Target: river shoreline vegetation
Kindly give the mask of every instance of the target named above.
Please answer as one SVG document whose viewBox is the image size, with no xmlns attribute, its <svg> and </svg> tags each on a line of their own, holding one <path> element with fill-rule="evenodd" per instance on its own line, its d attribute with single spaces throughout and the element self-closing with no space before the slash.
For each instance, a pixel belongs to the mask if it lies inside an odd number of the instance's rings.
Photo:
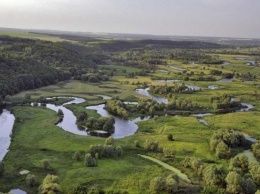
<svg viewBox="0 0 260 194">
<path fill-rule="evenodd" d="M 0 36 L 0 110 L 8 109 L 16 117 L 10 137 L 11 144 L 8 151 L 0 164 L 0 192 L 7 193 L 11 190 L 18 188 L 29 194 L 42 193 L 86 194 L 93 193 L 128 194 L 135 193 L 166 193 L 194 193 L 213 194 L 218 193 L 237 194 L 253 194 L 260 191 L 260 142 L 259 122 L 260 110 L 260 46 L 223 44 L 197 41 L 144 40 L 126 40 L 78 36 L 74 35 L 32 34 L 9 33 Z M 76 134 L 64 130 L 57 125 L 67 118 L 65 108 L 75 116 L 76 124 L 81 132 Z M 124 131 L 124 123 L 131 123 L 138 129 L 124 136 L 119 136 L 117 126 L 121 125 Z M 98 113 L 97 109 L 87 107 L 103 105 L 106 117 Z M 54 111 L 47 107 L 51 105 L 65 109 Z M 83 102 L 71 103 L 74 97 L 81 98 Z M 20 173 L 27 170 L 26 174 Z"/>
</svg>

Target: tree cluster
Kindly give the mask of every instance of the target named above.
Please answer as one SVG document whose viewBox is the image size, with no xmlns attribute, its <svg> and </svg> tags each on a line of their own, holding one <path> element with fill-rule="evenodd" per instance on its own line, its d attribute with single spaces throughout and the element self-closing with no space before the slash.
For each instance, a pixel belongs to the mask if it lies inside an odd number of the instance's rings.
<svg viewBox="0 0 260 194">
<path fill-rule="evenodd" d="M 178 191 L 179 183 L 179 177 L 175 174 L 171 174 L 166 177 L 167 178 L 157 177 L 153 178 L 150 182 L 150 186 L 149 189 L 151 193 L 160 193 L 164 192 L 173 193 L 177 191 Z"/>
<path fill-rule="evenodd" d="M 106 109 L 111 113 L 115 115 L 119 116 L 123 118 L 127 118 L 129 115 L 127 108 L 123 101 L 120 100 L 116 98 L 111 98 L 113 99 L 107 100 L 106 105 Z"/>
<path fill-rule="evenodd" d="M 183 84 L 178 84 L 176 83 L 172 86 L 165 85 L 163 86 L 156 86 L 152 85 L 149 87 L 149 91 L 153 94 L 164 95 L 168 95 L 178 93 L 193 93 L 194 91 L 194 90 L 189 88 L 182 83 Z"/>
<path fill-rule="evenodd" d="M 216 110 L 218 112 L 229 112 L 238 109 L 242 107 L 241 102 L 236 100 L 233 100 L 230 95 L 226 94 L 224 94 L 220 96 L 214 96 L 210 97 L 210 101 L 213 105 L 214 110 Z"/>
<path fill-rule="evenodd" d="M 115 121 L 113 117 L 111 116 L 109 117 L 100 117 L 96 119 L 91 117 L 86 120 L 83 120 L 83 122 L 87 127 L 87 131 L 99 130 L 106 131 L 108 133 L 113 133 L 115 129 L 114 128 Z"/>
<path fill-rule="evenodd" d="M 84 158 L 85 164 L 85 165 L 89 167 L 93 167 L 97 166 L 97 163 L 98 159 L 105 158 L 118 157 L 118 158 L 123 156 L 123 148 L 120 146 L 115 146 L 114 144 L 114 140 L 112 137 L 108 137 L 106 140 L 104 145 L 98 144 L 100 145 L 91 145 L 87 151 L 86 150 L 85 160 Z"/>
<path fill-rule="evenodd" d="M 240 132 L 232 130 L 233 129 L 226 129 L 222 130 L 215 131 L 212 136 L 210 140 L 210 148 L 215 154 L 218 158 L 227 159 L 231 156 L 231 148 L 235 148 L 237 147 L 244 146 L 246 142 L 245 137 Z"/>
</svg>

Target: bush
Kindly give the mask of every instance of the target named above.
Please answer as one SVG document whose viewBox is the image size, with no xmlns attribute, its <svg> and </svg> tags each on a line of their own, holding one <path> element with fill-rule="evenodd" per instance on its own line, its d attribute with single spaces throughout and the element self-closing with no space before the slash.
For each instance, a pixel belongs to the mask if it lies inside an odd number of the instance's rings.
<svg viewBox="0 0 260 194">
<path fill-rule="evenodd" d="M 248 160 L 247 156 L 244 155 L 244 154 L 240 154 L 231 159 L 230 164 L 230 168 L 242 168 L 243 170 L 247 170 L 248 168 L 249 163 Z"/>
<path fill-rule="evenodd" d="M 47 175 L 43 181 L 44 182 L 40 185 L 39 190 L 41 194 L 50 194 L 54 193 L 57 194 L 62 192 L 60 185 L 57 183 L 59 183 L 59 179 L 58 176 L 54 175 Z"/>
<path fill-rule="evenodd" d="M 63 117 L 64 115 L 63 111 L 60 109 L 59 109 L 57 113 L 57 114 L 59 117 Z"/>
<path fill-rule="evenodd" d="M 216 156 L 221 159 L 228 159 L 230 157 L 231 151 L 230 153 L 230 148 L 222 141 L 220 141 L 217 146 L 216 149 Z"/>
<path fill-rule="evenodd" d="M 43 169 L 45 169 L 45 170 L 49 168 L 50 166 L 49 160 L 45 159 L 44 158 L 41 162 Z"/>
<path fill-rule="evenodd" d="M 74 156 L 75 160 L 79 161 L 81 159 L 81 155 L 80 151 L 76 151 L 74 154 Z"/>
<path fill-rule="evenodd" d="M 92 154 L 86 154 L 85 159 L 85 166 L 89 167 L 93 167 L 97 166 L 97 162 L 95 158 L 90 155 Z"/>
<path fill-rule="evenodd" d="M 212 165 L 207 165 L 203 171 L 202 173 L 203 175 L 203 179 L 205 183 L 206 186 L 210 186 L 214 185 L 219 186 L 223 186 L 223 181 L 226 175 L 226 171 L 225 171 L 223 166 L 222 165 L 218 165 L 214 164 Z"/>
<path fill-rule="evenodd" d="M 173 135 L 172 134 L 168 134 L 167 137 L 167 138 L 169 141 L 173 141 L 174 139 L 173 140 Z"/>
<path fill-rule="evenodd" d="M 169 193 L 173 193 L 177 191 L 178 190 L 179 178 L 176 174 L 170 174 L 166 179 L 166 189 Z"/>
<path fill-rule="evenodd" d="M 176 153 L 175 152 L 173 149 L 169 148 L 164 148 L 163 151 L 164 157 L 167 157 L 174 158 Z"/>
<path fill-rule="evenodd" d="M 105 145 L 114 145 L 114 141 L 113 136 L 112 138 L 111 136 L 107 138 L 105 142 Z"/>
<path fill-rule="evenodd" d="M 258 162 L 250 162 L 249 167 L 249 172 L 254 181 L 257 185 L 260 185 L 260 175 L 259 177 L 260 173 L 260 166 Z"/>
<path fill-rule="evenodd" d="M 32 174 L 28 174 L 26 178 L 26 184 L 30 187 L 34 187 L 37 183 L 37 181 L 35 175 Z"/>
<path fill-rule="evenodd" d="M 136 147 L 140 147 L 139 141 L 137 140 L 134 141 L 134 146 Z"/>
<path fill-rule="evenodd" d="M 255 157 L 259 160 L 260 158 L 260 142 L 259 141 L 253 144 L 252 145 L 252 149 Z"/>
<path fill-rule="evenodd" d="M 145 148 L 149 151 L 157 151 L 159 147 L 159 143 L 156 141 L 154 141 L 146 140 L 145 144 Z"/>
<path fill-rule="evenodd" d="M 165 190 L 166 186 L 165 180 L 160 177 L 156 177 L 150 181 L 150 186 L 149 188 L 152 193 L 159 193 L 164 190 Z"/>
<path fill-rule="evenodd" d="M 122 157 L 123 153 L 123 148 L 121 146 L 117 146 L 115 149 L 115 155 L 118 157 Z"/>
</svg>

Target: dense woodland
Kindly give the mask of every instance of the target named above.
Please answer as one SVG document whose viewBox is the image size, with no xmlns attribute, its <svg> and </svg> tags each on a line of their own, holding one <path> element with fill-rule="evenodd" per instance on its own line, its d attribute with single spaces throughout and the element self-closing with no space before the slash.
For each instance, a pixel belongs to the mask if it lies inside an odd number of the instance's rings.
<svg viewBox="0 0 260 194">
<path fill-rule="evenodd" d="M 7 95 L 11 95 L 20 92 L 20 91 L 32 89 L 57 83 L 57 82 L 71 79 L 73 75 L 77 77 L 83 74 L 95 72 L 97 64 L 102 64 L 104 59 L 107 58 L 103 55 L 94 53 L 94 51 L 85 47 L 72 44 L 66 42 L 56 43 L 44 41 L 18 38 L 12 38 L 5 36 L 7 37 L 0 37 L 0 94 L 3 99 Z"/>
</svg>

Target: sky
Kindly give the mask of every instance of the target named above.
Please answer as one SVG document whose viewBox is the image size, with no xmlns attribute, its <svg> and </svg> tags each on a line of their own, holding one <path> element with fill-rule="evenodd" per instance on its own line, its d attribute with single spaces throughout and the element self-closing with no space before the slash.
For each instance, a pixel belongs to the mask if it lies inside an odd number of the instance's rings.
<svg viewBox="0 0 260 194">
<path fill-rule="evenodd" d="M 31 29 L 43 29 L 84 32 L 132 33 L 137 34 L 172 35 L 191 36 L 235 37 L 248 38 L 260 38 L 260 0 L 0 0 L 0 27 Z"/>
</svg>

